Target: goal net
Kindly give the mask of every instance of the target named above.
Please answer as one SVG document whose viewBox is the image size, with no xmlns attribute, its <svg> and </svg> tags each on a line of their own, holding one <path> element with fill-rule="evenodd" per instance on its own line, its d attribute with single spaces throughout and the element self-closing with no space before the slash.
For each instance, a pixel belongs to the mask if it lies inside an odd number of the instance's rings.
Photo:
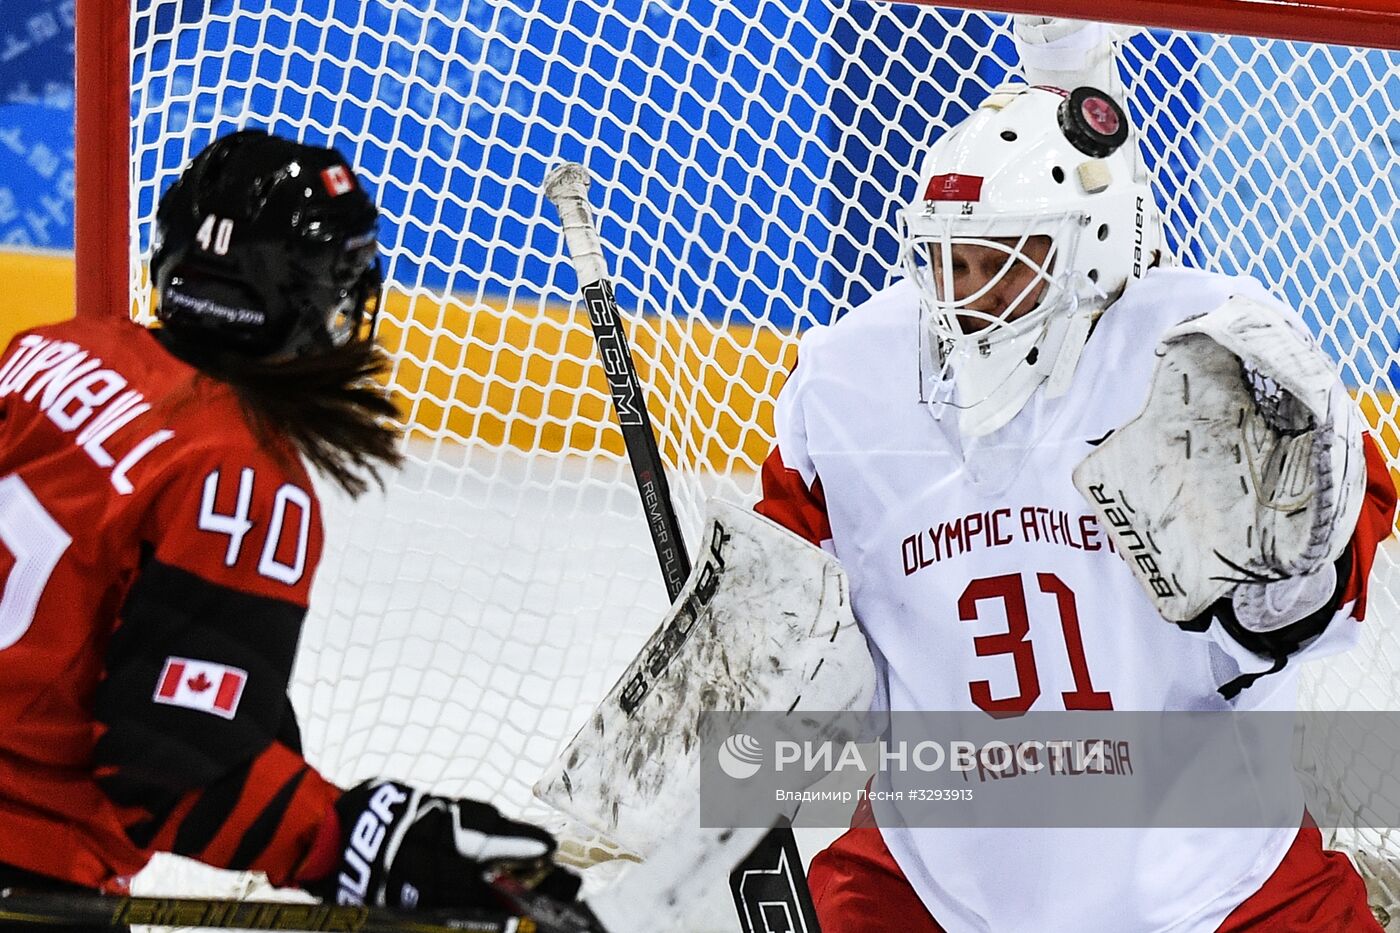
<svg viewBox="0 0 1400 933">
<path fill-rule="evenodd" d="M 79 274 L 98 274 L 113 253 L 131 290 L 112 305 L 148 314 L 145 268 L 156 201 L 191 156 L 214 137 L 250 125 L 341 148 L 379 201 L 387 287 L 379 325 L 407 435 L 407 466 L 383 495 L 350 507 L 327 489 L 327 545 L 292 692 L 311 762 L 340 783 L 389 774 L 447 793 L 493 798 L 505 811 L 553 822 L 530 795 L 531 784 L 660 620 L 667 602 L 555 215 L 540 193 L 545 172 L 563 160 L 584 162 L 595 176 L 592 198 L 684 530 L 694 539 L 706 496 L 753 501 L 758 468 L 773 442 L 772 408 L 804 328 L 829 323 L 898 276 L 896 210 L 914 196 L 921 153 L 1001 82 L 1019 79 L 1006 15 L 869 0 L 209 0 L 132 0 L 107 43 L 129 80 L 129 108 L 103 127 L 80 123 L 79 158 L 102 137 L 107 164 L 129 175 L 129 231 L 111 222 L 113 193 L 80 188 L 80 205 L 109 228 L 80 221 Z M 1397 382 L 1397 189 L 1400 185 L 1400 53 L 1363 47 L 1384 15 L 1368 0 L 1332 0 L 1324 17 L 1303 21 L 1288 3 L 1254 15 L 1280 32 L 1352 45 L 1226 35 L 1212 0 L 1173 4 L 1178 29 L 1140 29 L 1123 42 L 1117 63 L 1178 263 L 1259 277 L 1301 311 L 1357 394 L 1392 462 L 1400 453 L 1393 387 Z M 1379 556 L 1363 648 L 1308 674 L 1308 704 L 1320 708 L 1395 708 L 1400 697 L 1400 580 L 1389 548 Z M 1338 842 L 1365 854 L 1378 904 L 1400 896 L 1384 830 L 1344 831 Z"/>
</svg>

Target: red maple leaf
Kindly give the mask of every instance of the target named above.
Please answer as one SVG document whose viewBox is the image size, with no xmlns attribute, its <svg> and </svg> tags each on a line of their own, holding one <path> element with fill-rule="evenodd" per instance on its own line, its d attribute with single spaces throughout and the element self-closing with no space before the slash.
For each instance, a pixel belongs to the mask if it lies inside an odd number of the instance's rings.
<svg viewBox="0 0 1400 933">
<path fill-rule="evenodd" d="M 197 693 L 203 692 L 213 686 L 212 681 L 208 680 L 202 671 L 186 682 L 189 689 Z"/>
</svg>

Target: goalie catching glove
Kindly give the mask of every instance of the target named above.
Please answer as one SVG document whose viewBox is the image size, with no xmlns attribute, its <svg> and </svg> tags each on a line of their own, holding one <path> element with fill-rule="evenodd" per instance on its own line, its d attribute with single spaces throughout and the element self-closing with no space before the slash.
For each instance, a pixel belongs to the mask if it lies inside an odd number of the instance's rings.
<svg viewBox="0 0 1400 933">
<path fill-rule="evenodd" d="M 1364 499 L 1366 478 L 1360 413 L 1337 378 L 1332 364 L 1303 329 L 1282 311 L 1237 295 L 1216 310 L 1176 325 L 1164 334 L 1157 352 L 1159 359 L 1144 410 L 1079 463 L 1073 478 L 1161 615 L 1192 631 L 1204 631 L 1215 618 L 1235 641 L 1281 668 L 1289 655 L 1321 631 L 1334 613 L 1339 574 L 1336 564 L 1344 556 Z M 1229 697 L 1253 680 L 1252 676 L 1221 689 Z"/>
<path fill-rule="evenodd" d="M 319 880 L 302 880 L 302 888 L 329 902 L 413 910 L 502 906 L 486 876 L 500 871 L 560 901 L 570 900 L 578 893 L 578 878 L 551 863 L 556 840 L 542 828 L 503 817 L 492 805 L 476 801 L 435 796 L 392 781 L 365 782 L 344 793 L 336 807 L 339 826 L 339 859 Z"/>
</svg>

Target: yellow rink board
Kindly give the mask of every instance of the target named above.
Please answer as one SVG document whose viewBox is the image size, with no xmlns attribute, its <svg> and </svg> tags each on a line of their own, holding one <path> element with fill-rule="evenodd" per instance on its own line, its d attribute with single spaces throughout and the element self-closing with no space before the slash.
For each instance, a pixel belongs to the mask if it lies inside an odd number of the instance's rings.
<svg viewBox="0 0 1400 933">
<path fill-rule="evenodd" d="M 406 296 L 390 292 L 380 321 L 381 342 L 399 359 L 393 381 L 411 424 L 433 435 L 443 433 L 531 451 L 623 452 L 621 433 L 614 426 L 607 385 L 585 314 L 549 304 L 528 312 Z M 750 326 L 723 328 L 699 318 L 660 331 L 654 318 L 626 319 L 625 327 L 665 460 L 672 463 L 703 464 L 718 472 L 757 468 L 767 455 L 773 434 L 773 401 L 795 359 L 796 343 L 772 330 Z"/>
<path fill-rule="evenodd" d="M 381 340 L 397 359 L 393 383 L 412 432 L 534 451 L 622 454 L 622 439 L 613 422 L 606 384 L 585 316 L 564 306 L 546 305 L 510 309 L 389 292 L 382 315 Z M 772 403 L 795 359 L 795 343 L 770 329 L 748 326 L 724 328 L 699 318 L 660 332 L 653 318 L 627 319 L 627 331 L 666 462 L 704 465 L 717 472 L 756 469 L 766 455 L 772 431 Z M 73 259 L 67 254 L 0 252 L 0 279 L 10 287 L 5 311 L 0 316 L 0 346 L 24 328 L 73 316 Z M 1392 466 L 1400 462 L 1400 403 L 1395 396 L 1362 394 L 1359 402 Z"/>
<path fill-rule="evenodd" d="M 13 252 L 0 251 L 0 281 L 5 284 L 7 292 L 3 311 L 0 315 L 0 347 L 6 346 L 14 334 L 30 327 L 67 319 L 73 317 L 75 300 L 74 269 L 72 255 L 67 253 Z"/>
</svg>

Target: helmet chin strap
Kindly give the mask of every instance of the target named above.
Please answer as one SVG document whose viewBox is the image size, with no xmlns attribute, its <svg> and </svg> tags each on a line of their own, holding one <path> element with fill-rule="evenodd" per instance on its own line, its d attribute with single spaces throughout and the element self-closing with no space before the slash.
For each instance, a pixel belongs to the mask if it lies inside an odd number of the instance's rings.
<svg viewBox="0 0 1400 933">
<path fill-rule="evenodd" d="M 1067 312 L 1068 326 L 1055 354 L 1054 363 L 1047 381 L 1046 392 L 1048 398 L 1059 398 L 1068 391 L 1079 360 L 1094 322 L 1103 309 L 1103 300 L 1107 297 L 1096 283 L 1084 276 L 1072 294 L 1070 306 Z"/>
</svg>

